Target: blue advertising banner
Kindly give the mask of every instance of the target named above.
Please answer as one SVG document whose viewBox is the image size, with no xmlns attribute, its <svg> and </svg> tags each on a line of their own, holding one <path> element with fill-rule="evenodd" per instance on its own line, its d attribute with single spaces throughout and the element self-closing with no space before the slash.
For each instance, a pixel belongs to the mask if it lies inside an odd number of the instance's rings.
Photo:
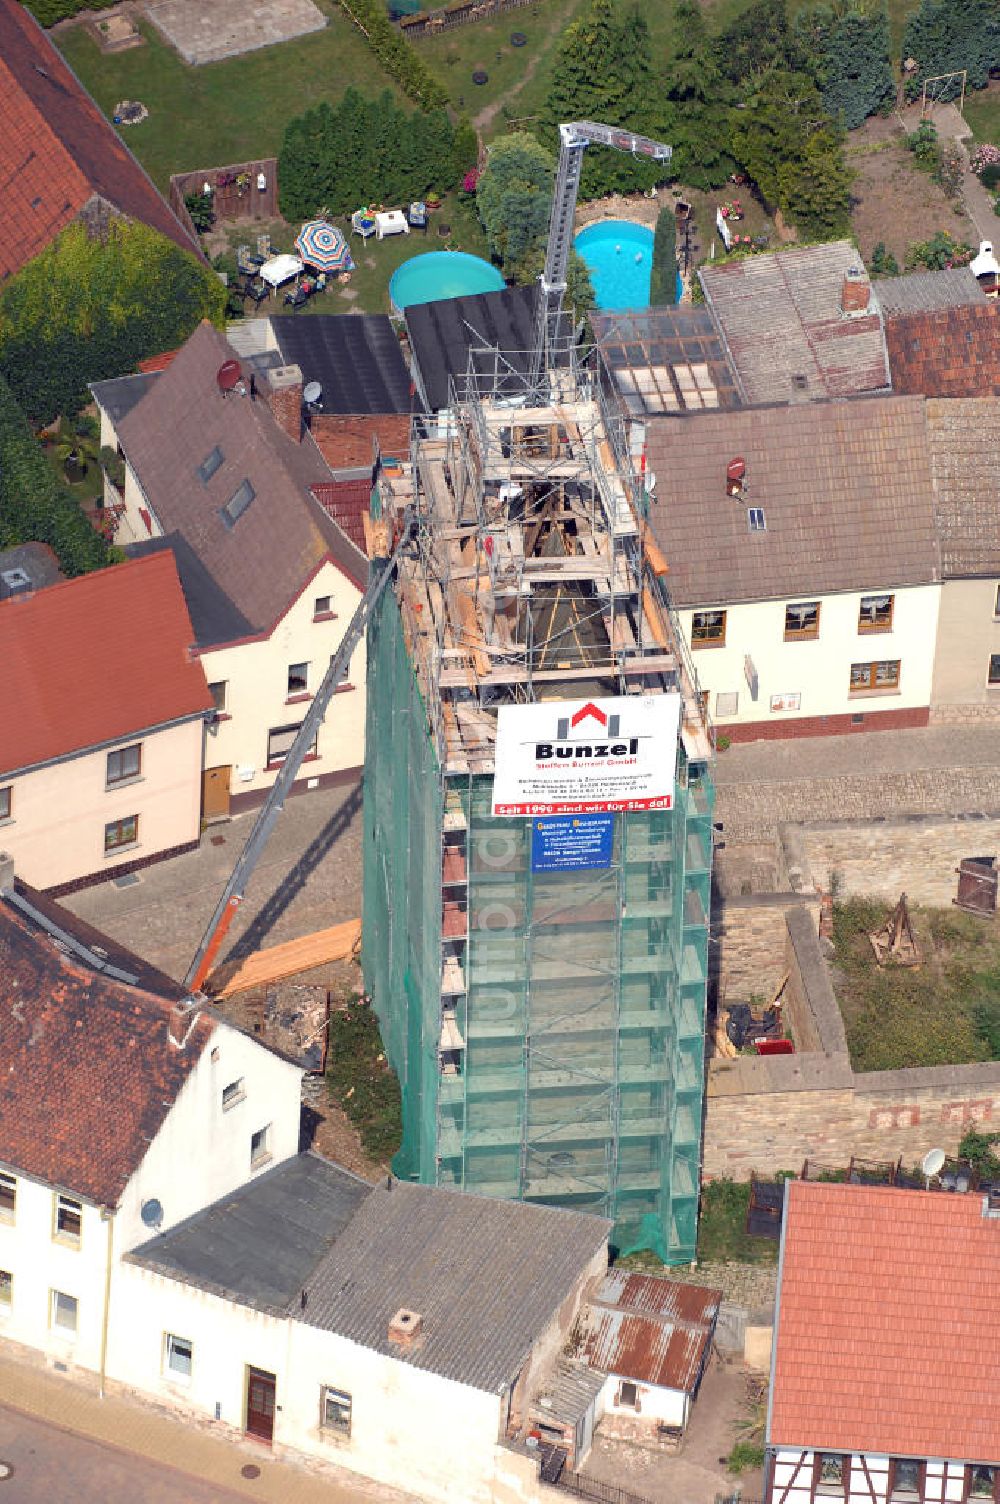
<svg viewBox="0 0 1000 1504">
<path fill-rule="evenodd" d="M 611 861 L 614 821 L 613 813 L 585 813 L 532 820 L 532 871 L 547 872 L 609 867 Z"/>
</svg>

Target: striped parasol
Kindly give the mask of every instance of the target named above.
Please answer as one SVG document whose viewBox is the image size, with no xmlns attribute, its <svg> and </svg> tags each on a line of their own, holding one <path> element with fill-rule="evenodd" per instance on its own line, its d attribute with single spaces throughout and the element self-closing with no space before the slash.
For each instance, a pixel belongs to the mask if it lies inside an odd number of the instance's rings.
<svg viewBox="0 0 1000 1504">
<path fill-rule="evenodd" d="M 303 225 L 295 241 L 295 248 L 302 261 L 321 272 L 332 273 L 351 269 L 352 263 L 347 242 L 341 231 L 324 220 L 312 220 Z"/>
</svg>

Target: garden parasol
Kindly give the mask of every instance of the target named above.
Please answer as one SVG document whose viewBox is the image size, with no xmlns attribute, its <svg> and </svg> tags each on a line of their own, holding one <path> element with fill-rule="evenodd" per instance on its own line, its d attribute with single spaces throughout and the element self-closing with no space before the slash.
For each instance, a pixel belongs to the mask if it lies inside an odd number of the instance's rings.
<svg viewBox="0 0 1000 1504">
<path fill-rule="evenodd" d="M 324 220 L 314 220 L 305 223 L 295 241 L 295 248 L 302 260 L 317 270 L 328 274 L 349 270 L 353 265 L 347 243 L 341 231 Z"/>
</svg>

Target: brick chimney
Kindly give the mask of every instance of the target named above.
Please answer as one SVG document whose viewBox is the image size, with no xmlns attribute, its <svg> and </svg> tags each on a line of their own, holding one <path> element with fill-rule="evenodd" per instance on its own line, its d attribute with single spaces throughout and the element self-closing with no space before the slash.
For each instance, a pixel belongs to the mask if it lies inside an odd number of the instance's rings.
<svg viewBox="0 0 1000 1504">
<path fill-rule="evenodd" d="M 273 414 L 280 427 L 297 443 L 301 440 L 303 425 L 302 421 L 303 381 L 301 370 L 297 363 L 270 369 L 267 373 L 267 387 L 266 398 Z"/>
<path fill-rule="evenodd" d="M 406 1308 L 400 1308 L 392 1317 L 388 1326 L 387 1336 L 390 1343 L 402 1347 L 410 1347 L 414 1345 L 422 1333 L 423 1319 L 421 1314 Z"/>
<path fill-rule="evenodd" d="M 848 269 L 844 277 L 841 294 L 841 312 L 849 316 L 867 312 L 870 303 L 871 289 L 867 275 L 862 266 L 859 265 Z"/>
</svg>

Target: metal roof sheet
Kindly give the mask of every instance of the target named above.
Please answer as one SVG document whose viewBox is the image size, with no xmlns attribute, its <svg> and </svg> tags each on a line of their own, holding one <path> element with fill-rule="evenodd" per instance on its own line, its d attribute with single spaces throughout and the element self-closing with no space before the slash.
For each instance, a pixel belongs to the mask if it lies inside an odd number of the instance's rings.
<svg viewBox="0 0 1000 1504">
<path fill-rule="evenodd" d="M 590 1365 L 601 1372 L 668 1388 L 689 1391 L 695 1386 L 715 1324 L 721 1299 L 719 1291 L 631 1271 L 610 1270 L 587 1310 L 583 1356 Z"/>
</svg>

